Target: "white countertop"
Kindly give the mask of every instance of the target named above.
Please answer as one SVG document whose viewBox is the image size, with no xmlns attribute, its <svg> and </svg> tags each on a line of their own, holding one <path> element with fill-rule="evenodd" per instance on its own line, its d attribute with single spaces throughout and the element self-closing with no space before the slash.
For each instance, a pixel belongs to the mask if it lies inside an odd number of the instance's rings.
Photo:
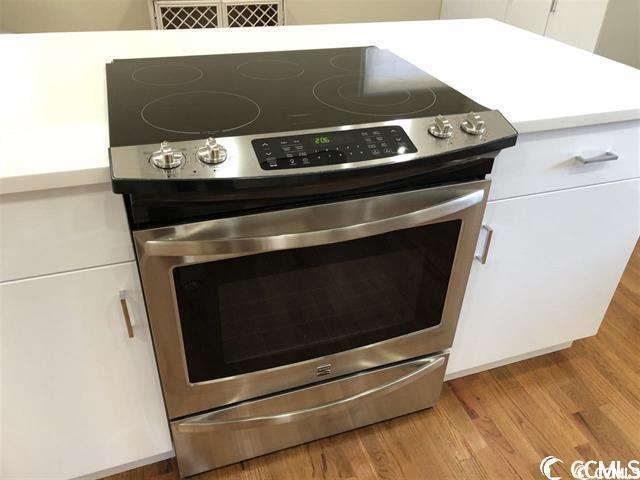
<svg viewBox="0 0 640 480">
<path fill-rule="evenodd" d="M 246 29 L 69 33 L 19 35 L 0 35 L 2 73 L 0 88 L 0 194 L 108 182 L 108 132 L 105 75 L 105 64 L 115 58 L 128 58 L 373 45 L 389 49 L 487 107 L 500 110 L 521 133 L 636 119 L 640 118 L 640 71 L 552 40 L 491 20 L 436 21 L 300 26 Z"/>
</svg>

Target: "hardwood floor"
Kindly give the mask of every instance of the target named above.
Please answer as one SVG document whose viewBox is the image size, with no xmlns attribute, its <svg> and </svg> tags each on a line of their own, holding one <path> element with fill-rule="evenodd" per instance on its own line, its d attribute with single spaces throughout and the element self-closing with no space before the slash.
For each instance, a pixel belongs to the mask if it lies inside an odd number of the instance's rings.
<svg viewBox="0 0 640 480">
<path fill-rule="evenodd" d="M 576 459 L 628 460 L 640 458 L 640 243 L 636 248 L 598 334 L 594 337 L 578 341 L 569 349 L 451 381 L 445 384 L 440 402 L 435 408 L 286 450 L 194 477 L 199 480 L 230 479 L 258 480 L 357 479 L 541 479 L 539 465 L 542 458 L 552 454 L 566 462 L 553 467 L 555 474 L 570 479 L 569 466 Z M 177 469 L 172 459 L 110 477 L 109 480 L 158 479 L 178 479 Z"/>
</svg>

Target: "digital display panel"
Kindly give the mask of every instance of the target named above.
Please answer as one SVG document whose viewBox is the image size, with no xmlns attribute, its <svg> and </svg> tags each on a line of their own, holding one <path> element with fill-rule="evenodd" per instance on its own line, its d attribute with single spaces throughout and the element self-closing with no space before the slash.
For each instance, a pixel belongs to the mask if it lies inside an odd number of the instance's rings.
<svg viewBox="0 0 640 480">
<path fill-rule="evenodd" d="M 261 138 L 252 140 L 253 146 L 261 166 L 265 170 L 289 168 L 299 168 L 330 165 L 348 162 L 355 162 L 388 157 L 416 152 L 416 148 L 400 126 L 385 126 L 369 128 L 323 132 L 294 136 Z"/>
</svg>

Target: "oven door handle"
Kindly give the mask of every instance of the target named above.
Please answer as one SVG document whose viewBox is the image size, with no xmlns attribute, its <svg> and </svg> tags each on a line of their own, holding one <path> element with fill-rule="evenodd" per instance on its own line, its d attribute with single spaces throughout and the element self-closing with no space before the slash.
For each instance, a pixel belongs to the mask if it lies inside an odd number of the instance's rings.
<svg viewBox="0 0 640 480">
<path fill-rule="evenodd" d="M 232 418 L 223 418 L 238 407 L 234 407 L 202 415 L 179 423 L 176 429 L 181 433 L 189 433 L 210 432 L 222 429 L 226 430 L 233 429 L 247 429 L 286 424 L 326 414 L 334 413 L 348 409 L 358 400 L 363 400 L 390 393 L 412 381 L 415 381 L 429 372 L 442 366 L 446 357 L 440 356 L 436 358 L 420 359 L 409 364 L 416 369 L 401 377 L 370 389 L 361 392 L 354 395 L 330 402 L 299 410 L 260 416 Z"/>
<path fill-rule="evenodd" d="M 227 235 L 216 230 L 215 221 L 209 222 L 211 226 L 200 229 L 196 235 L 181 235 L 177 233 L 143 242 L 146 255 L 158 256 L 240 255 L 328 244 L 376 235 L 421 225 L 461 211 L 482 202 L 484 195 L 484 189 L 477 189 L 443 202 L 423 208 L 384 218 L 378 218 L 370 221 L 345 225 L 326 225 L 310 231 L 280 232 L 263 236 L 247 234 L 236 236 L 230 231 Z M 304 207 L 309 209 L 309 215 L 316 215 L 315 207 Z M 328 205 L 324 207 L 336 207 Z"/>
</svg>

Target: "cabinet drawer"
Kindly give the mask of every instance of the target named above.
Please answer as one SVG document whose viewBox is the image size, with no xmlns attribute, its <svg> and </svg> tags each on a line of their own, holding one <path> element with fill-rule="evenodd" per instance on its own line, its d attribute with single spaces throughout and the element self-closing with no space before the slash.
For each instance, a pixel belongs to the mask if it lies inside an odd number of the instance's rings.
<svg viewBox="0 0 640 480">
<path fill-rule="evenodd" d="M 0 419 L 0 437 L 8 441 L 1 442 L 2 473 L 8 478 L 69 478 L 85 475 L 170 452 L 171 444 L 136 265 L 130 262 L 122 264 L 0 284 L 0 350 L 2 354 L 0 381 L 3 414 Z M 133 337 L 129 337 L 119 297 L 119 290 L 124 290 L 132 325 Z"/>
<path fill-rule="evenodd" d="M 614 181 L 633 178 L 640 176 L 640 121 L 633 121 L 610 124 L 525 134 L 519 137 L 517 145 L 500 153 L 496 160 L 492 175 L 492 187 L 489 200 L 494 200 Z M 580 155 L 587 159 L 608 152 L 614 153 L 620 157 L 616 160 L 585 164 L 577 160 L 576 156 Z"/>
<path fill-rule="evenodd" d="M 113 194 L 109 184 L 0 195 L 0 282 L 128 261 L 134 258 L 124 205 L 121 196 Z"/>
</svg>

